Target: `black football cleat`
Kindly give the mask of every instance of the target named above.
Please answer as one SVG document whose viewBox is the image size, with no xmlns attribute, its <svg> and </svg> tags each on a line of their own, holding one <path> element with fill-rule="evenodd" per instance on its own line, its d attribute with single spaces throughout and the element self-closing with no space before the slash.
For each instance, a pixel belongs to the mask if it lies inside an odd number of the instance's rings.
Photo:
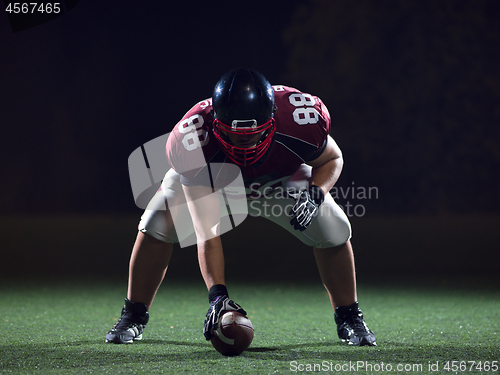
<svg viewBox="0 0 500 375">
<path fill-rule="evenodd" d="M 367 326 L 363 318 L 362 311 L 359 309 L 357 301 L 355 303 L 349 306 L 340 306 L 335 309 L 335 313 L 334 315 L 337 326 L 337 332 L 340 339 L 350 345 L 357 346 L 362 346 L 366 345 L 371 346 L 376 346 L 376 341 L 375 336 L 371 330 Z"/>
<path fill-rule="evenodd" d="M 106 335 L 106 343 L 127 344 L 133 343 L 134 340 L 141 340 L 143 332 L 149 319 L 149 313 L 146 305 L 141 303 L 136 303 L 132 302 L 126 298 L 125 300 L 125 304 L 122 310 L 121 316 L 112 328 Z"/>
</svg>

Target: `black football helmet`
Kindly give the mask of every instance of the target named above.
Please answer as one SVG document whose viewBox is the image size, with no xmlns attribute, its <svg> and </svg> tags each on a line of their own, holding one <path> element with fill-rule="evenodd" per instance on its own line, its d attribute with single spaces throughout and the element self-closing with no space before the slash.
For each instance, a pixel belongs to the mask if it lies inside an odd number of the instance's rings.
<svg viewBox="0 0 500 375">
<path fill-rule="evenodd" d="M 231 71 L 223 75 L 216 85 L 213 92 L 212 101 L 214 119 L 213 126 L 214 135 L 225 154 L 238 165 L 245 166 L 251 165 L 264 156 L 271 144 L 276 129 L 274 117 L 275 107 L 273 87 L 262 74 L 254 70 L 239 68 Z M 256 146 L 246 148 L 234 146 L 224 132 L 243 135 L 263 133 Z"/>
</svg>

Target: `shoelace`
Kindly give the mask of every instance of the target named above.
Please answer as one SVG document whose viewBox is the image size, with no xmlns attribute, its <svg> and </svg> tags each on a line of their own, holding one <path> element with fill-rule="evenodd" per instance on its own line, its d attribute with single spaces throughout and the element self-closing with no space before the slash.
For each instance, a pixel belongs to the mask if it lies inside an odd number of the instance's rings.
<svg viewBox="0 0 500 375">
<path fill-rule="evenodd" d="M 343 317 L 344 319 L 344 323 L 348 324 L 349 327 L 356 333 L 366 333 L 370 332 L 366 324 L 363 319 L 363 318 L 358 315 L 350 315 Z"/>
<path fill-rule="evenodd" d="M 138 323 L 133 323 L 131 317 L 127 314 L 125 314 L 120 317 L 113 327 L 112 330 L 116 330 L 119 328 L 128 328 L 139 325 Z"/>
</svg>

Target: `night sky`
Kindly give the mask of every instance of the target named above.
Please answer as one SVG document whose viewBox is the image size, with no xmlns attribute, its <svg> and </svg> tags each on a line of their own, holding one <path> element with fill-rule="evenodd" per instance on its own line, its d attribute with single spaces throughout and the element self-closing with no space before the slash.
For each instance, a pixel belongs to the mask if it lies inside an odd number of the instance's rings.
<svg viewBox="0 0 500 375">
<path fill-rule="evenodd" d="M 127 156 L 142 144 L 168 132 L 193 104 L 210 96 L 214 84 L 223 73 L 235 67 L 251 67 L 259 70 L 274 84 L 287 84 L 320 96 L 329 108 L 333 119 L 332 135 L 343 149 L 346 162 L 338 187 L 378 187 L 378 197 L 364 201 L 368 213 L 498 213 L 500 209 L 500 14 L 500 1 L 443 1 L 375 2 L 283 1 L 239 1 L 134 2 L 126 1 L 80 2 L 66 14 L 44 24 L 14 33 L 6 13 L 0 15 L 0 69 L 1 177 L 0 212 L 28 214 L 56 213 L 140 213 L 133 200 L 128 173 Z"/>
</svg>

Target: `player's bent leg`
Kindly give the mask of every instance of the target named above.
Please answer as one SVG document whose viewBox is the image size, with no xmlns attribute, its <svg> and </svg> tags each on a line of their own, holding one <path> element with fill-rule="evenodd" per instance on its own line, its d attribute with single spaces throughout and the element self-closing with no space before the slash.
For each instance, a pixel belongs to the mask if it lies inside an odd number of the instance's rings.
<svg viewBox="0 0 500 375">
<path fill-rule="evenodd" d="M 337 326 L 337 333 L 340 339 L 350 345 L 358 346 L 369 345 L 376 345 L 375 337 L 372 331 L 367 327 L 357 301 L 354 258 L 350 239 L 345 244 L 330 248 L 314 248 L 314 252 L 318 268 L 321 278 L 330 298 L 331 303 L 335 313 L 334 315 Z"/>
<path fill-rule="evenodd" d="M 167 198 L 175 199 L 176 195 L 174 189 L 178 179 L 165 180 L 170 184 L 164 184 L 151 201 L 143 215 L 139 227 L 139 231 L 135 242 L 130 260 L 128 292 L 120 319 L 106 335 L 106 342 L 122 344 L 131 343 L 135 340 L 140 340 L 149 319 L 149 311 L 158 289 L 162 282 L 166 272 L 173 249 L 173 245 L 177 238 L 177 234 L 172 224 L 172 216 L 165 203 Z"/>
<path fill-rule="evenodd" d="M 314 254 L 319 273 L 323 283 L 328 293 L 334 311 L 339 306 L 349 306 L 357 300 L 354 258 L 350 241 L 348 241 L 339 246 L 327 248 L 320 248 L 314 247 Z"/>
<path fill-rule="evenodd" d="M 331 303 L 335 313 L 335 319 L 337 323 L 337 331 L 340 339 L 352 345 L 375 345 L 375 337 L 364 322 L 363 316 L 357 304 L 356 284 L 354 259 L 350 241 L 351 235 L 351 226 L 348 218 L 341 208 L 335 202 L 331 194 L 326 194 L 325 199 L 318 212 L 307 229 L 303 231 L 296 231 L 290 224 L 290 219 L 286 214 L 291 206 L 295 203 L 293 199 L 288 199 L 284 197 L 277 199 L 266 197 L 266 201 L 260 206 L 256 205 L 253 214 L 257 213 L 271 220 L 290 232 L 302 242 L 313 247 L 316 260 L 321 278 L 330 298 Z M 302 188 L 310 173 L 309 169 L 303 168 L 290 182 L 287 187 Z M 264 203 L 271 207 L 267 211 L 262 209 Z M 272 212 L 282 212 L 282 215 L 274 216 Z M 272 213 L 265 215 L 260 214 L 265 212 Z"/>
<path fill-rule="evenodd" d="M 166 273 L 173 250 L 173 244 L 164 242 L 154 238 L 149 235 L 139 231 L 135 242 L 130 261 L 128 291 L 127 298 L 132 301 L 144 304 L 150 309 L 158 289 L 162 282 Z"/>
<path fill-rule="evenodd" d="M 149 319 L 149 309 L 152 304 L 157 291 L 165 275 L 172 252 L 173 244 L 163 242 L 139 231 L 133 250 L 130 263 L 128 293 L 119 320 L 106 335 L 106 342 L 110 343 L 125 344 L 132 343 L 133 341 L 142 339 L 142 335 Z"/>
<path fill-rule="evenodd" d="M 138 227 L 139 231 L 133 249 L 129 266 L 129 281 L 127 298 L 131 301 L 145 304 L 150 309 L 157 291 L 166 273 L 173 249 L 173 243 L 177 243 L 177 232 L 174 226 L 171 212 L 167 202 L 181 203 L 184 198 L 180 188 L 179 176 L 171 169 L 165 176 L 160 189 L 156 193 L 148 205 L 142 216 Z"/>
</svg>

